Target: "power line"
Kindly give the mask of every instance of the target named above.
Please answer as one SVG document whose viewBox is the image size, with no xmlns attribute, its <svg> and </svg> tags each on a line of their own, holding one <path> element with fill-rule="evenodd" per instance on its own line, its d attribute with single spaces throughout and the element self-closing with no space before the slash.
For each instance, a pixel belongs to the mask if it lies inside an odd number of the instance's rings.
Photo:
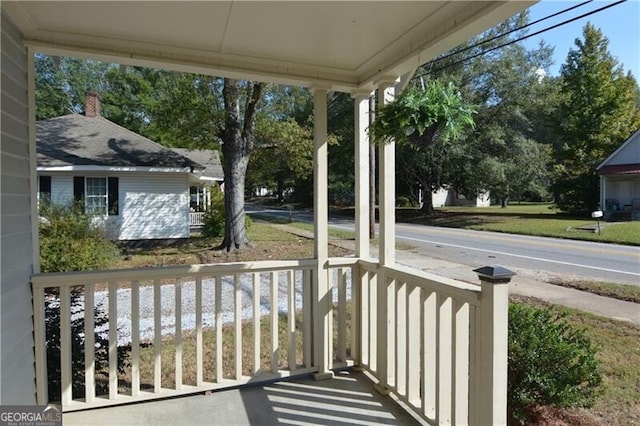
<svg viewBox="0 0 640 426">
<path fill-rule="evenodd" d="M 621 0 L 616 2 L 591 11 L 551 26 L 530 34 L 528 34 L 515 40 L 510 41 L 478 53 L 473 55 L 443 66 L 436 69 L 427 71 L 430 74 L 443 70 L 483 55 L 490 52 L 510 45 L 546 32 L 559 27 L 610 8 L 618 5 L 627 1 L 628 0 Z M 443 59 L 445 57 L 434 60 L 424 65 L 431 65 L 436 62 Z M 506 33 L 502 35 L 509 34 Z"/>
<path fill-rule="evenodd" d="M 453 52 L 437 58 L 429 62 L 429 63 L 440 61 L 450 57 L 474 48 L 498 39 L 515 32 L 529 27 L 554 17 L 565 13 L 575 9 L 592 2 L 594 0 L 588 0 L 584 2 L 576 5 L 575 5 L 539 19 L 506 32 L 495 36 L 472 45 L 458 51 Z"/>
</svg>

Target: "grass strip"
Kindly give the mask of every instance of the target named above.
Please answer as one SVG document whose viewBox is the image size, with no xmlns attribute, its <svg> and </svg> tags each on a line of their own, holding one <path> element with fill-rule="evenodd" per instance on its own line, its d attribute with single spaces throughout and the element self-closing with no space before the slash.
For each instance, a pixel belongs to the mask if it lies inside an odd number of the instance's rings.
<svg viewBox="0 0 640 426">
<path fill-rule="evenodd" d="M 558 278 L 554 278 L 549 281 L 550 284 L 589 292 L 595 294 L 620 300 L 632 302 L 640 304 L 640 286 L 636 286 L 613 283 L 597 281 L 575 280 L 565 280 Z"/>
</svg>

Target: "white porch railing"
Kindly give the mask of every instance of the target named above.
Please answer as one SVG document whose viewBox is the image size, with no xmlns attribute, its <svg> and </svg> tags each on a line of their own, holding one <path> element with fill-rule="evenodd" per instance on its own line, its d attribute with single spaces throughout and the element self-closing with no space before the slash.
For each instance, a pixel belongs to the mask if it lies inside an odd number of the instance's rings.
<svg viewBox="0 0 640 426">
<path fill-rule="evenodd" d="M 190 212 L 189 215 L 189 221 L 190 227 L 203 226 L 204 224 L 204 212 Z"/>
<path fill-rule="evenodd" d="M 506 404 L 506 288 L 483 282 L 483 288 L 399 266 L 381 268 L 376 262 L 349 258 L 331 258 L 328 263 L 330 285 L 324 306 L 314 302 L 311 275 L 318 265 L 315 260 L 275 261 L 36 275 L 32 278 L 35 310 L 36 363 L 38 404 L 48 404 L 47 359 L 47 332 L 44 322 L 59 318 L 60 398 L 64 410 L 68 411 L 230 387 L 319 370 L 313 358 L 318 346 L 326 343 L 330 369 L 360 364 L 379 380 L 378 390 L 394 392 L 421 416 L 439 424 L 492 424 Z M 331 313 L 324 333 L 328 339 L 312 335 L 317 312 Z M 95 350 L 96 338 L 106 341 L 107 351 Z M 83 355 L 71 349 L 75 341 L 83 347 Z M 129 364 L 119 369 L 125 356 Z"/>
</svg>

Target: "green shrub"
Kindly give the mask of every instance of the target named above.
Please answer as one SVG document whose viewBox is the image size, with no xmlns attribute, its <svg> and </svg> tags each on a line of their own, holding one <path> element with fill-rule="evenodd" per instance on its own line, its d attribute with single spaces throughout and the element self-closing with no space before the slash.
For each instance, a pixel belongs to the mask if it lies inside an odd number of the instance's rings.
<svg viewBox="0 0 640 426">
<path fill-rule="evenodd" d="M 119 249 L 104 236 L 104 232 L 92 223 L 92 218 L 82 213 L 81 209 L 74 206 L 49 205 L 41 209 L 41 218 L 39 227 L 41 272 L 62 272 L 103 269 L 112 266 L 119 256 Z"/>
<path fill-rule="evenodd" d="M 118 248 L 105 237 L 101 229 L 92 223 L 92 218 L 83 214 L 81 208 L 74 206 L 47 205 L 42 208 L 39 227 L 41 268 L 41 272 L 61 272 L 102 269 L 111 267 L 120 254 Z M 45 313 L 48 391 L 49 401 L 59 401 L 61 396 L 60 321 L 60 300 L 58 288 L 53 288 L 46 291 Z M 72 392 L 74 398 L 84 397 L 84 307 L 83 292 L 81 288 L 72 288 L 70 297 L 71 311 L 74 315 L 71 321 L 71 344 L 73 373 L 72 382 Z M 95 332 L 95 371 L 107 378 L 109 341 L 104 332 Z M 96 306 L 94 322 L 96 330 L 108 328 L 108 318 L 104 309 Z M 121 373 L 125 367 L 124 348 L 118 346 L 119 360 L 118 366 Z M 99 395 L 107 393 L 106 379 L 102 384 L 96 383 L 96 393 Z"/>
<path fill-rule="evenodd" d="M 224 194 L 217 185 L 210 188 L 210 203 L 204 214 L 202 234 L 204 237 L 211 238 L 221 237 L 224 233 L 225 221 L 225 217 L 224 213 L 225 209 Z"/>
<path fill-rule="evenodd" d="M 216 238 L 224 236 L 225 226 L 225 205 L 224 194 L 217 185 L 210 188 L 210 205 L 204 214 L 203 221 L 202 236 L 208 238 Z M 249 216 L 245 214 L 245 226 L 247 230 L 251 227 L 252 222 Z"/>
<path fill-rule="evenodd" d="M 595 356 L 596 352 L 589 339 L 583 332 L 572 326 L 560 314 L 552 314 L 547 310 L 534 308 L 512 302 L 509 308 L 509 337 L 508 398 L 509 412 L 513 418 L 521 422 L 525 422 L 525 408 L 533 403 L 563 407 L 590 406 L 597 394 L 602 379 Z"/>
<path fill-rule="evenodd" d="M 412 207 L 415 205 L 414 204 L 408 197 L 404 196 L 398 196 L 396 199 L 396 207 Z"/>
</svg>

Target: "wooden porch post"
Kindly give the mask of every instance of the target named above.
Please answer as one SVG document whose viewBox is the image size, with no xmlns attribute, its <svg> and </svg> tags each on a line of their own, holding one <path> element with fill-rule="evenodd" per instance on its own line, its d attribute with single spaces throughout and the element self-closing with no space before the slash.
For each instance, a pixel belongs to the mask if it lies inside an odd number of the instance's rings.
<svg viewBox="0 0 640 426">
<path fill-rule="evenodd" d="M 368 258 L 370 254 L 369 231 L 369 145 L 369 140 L 367 129 L 369 122 L 369 104 L 370 92 L 361 92 L 354 95 L 355 102 L 354 107 L 355 126 L 354 130 L 355 142 L 355 233 L 356 242 L 355 253 L 357 258 Z"/>
<path fill-rule="evenodd" d="M 315 312 L 313 318 L 314 364 L 318 367 L 318 371 L 315 375 L 316 380 L 333 377 L 330 367 L 331 362 L 330 357 L 331 349 L 329 345 L 331 331 L 330 326 L 330 309 L 332 301 L 330 300 L 328 271 L 326 267 L 328 256 L 328 160 L 327 129 L 327 90 L 323 88 L 313 88 L 314 100 L 314 244 L 314 251 L 317 267 L 313 274 L 312 287 Z"/>
<path fill-rule="evenodd" d="M 368 91 L 354 93 L 354 140 L 355 178 L 355 235 L 356 241 L 355 254 L 356 258 L 370 258 L 370 239 L 369 230 L 371 225 L 369 212 L 370 192 L 370 164 L 369 139 L 367 131 L 370 118 L 370 101 L 372 93 Z M 352 300 L 353 306 L 352 331 L 355 335 L 352 355 L 356 365 L 362 364 L 363 334 L 370 331 L 362 329 L 362 295 L 364 286 L 369 286 L 368 274 L 356 265 L 352 271 Z"/>
<path fill-rule="evenodd" d="M 395 283 L 387 277 L 384 268 L 395 264 L 395 143 L 391 142 L 380 146 L 378 150 L 379 162 L 379 261 L 381 269 L 378 276 L 377 317 L 378 324 L 377 349 L 377 377 L 379 382 L 376 386 L 377 391 L 382 394 L 389 394 L 389 386 L 395 386 L 393 373 L 395 362 L 395 344 L 394 340 L 395 318 Z M 379 84 L 378 93 L 378 103 L 380 107 L 393 101 L 395 96 L 394 81 L 388 80 Z"/>
<path fill-rule="evenodd" d="M 509 283 L 515 273 L 507 269 L 497 266 L 486 266 L 475 270 L 481 282 L 481 302 L 475 313 L 472 324 L 470 338 L 472 343 L 470 347 L 473 366 L 470 370 L 469 391 L 469 424 L 486 425 L 507 425 L 507 386 L 508 346 L 508 301 Z"/>
</svg>

